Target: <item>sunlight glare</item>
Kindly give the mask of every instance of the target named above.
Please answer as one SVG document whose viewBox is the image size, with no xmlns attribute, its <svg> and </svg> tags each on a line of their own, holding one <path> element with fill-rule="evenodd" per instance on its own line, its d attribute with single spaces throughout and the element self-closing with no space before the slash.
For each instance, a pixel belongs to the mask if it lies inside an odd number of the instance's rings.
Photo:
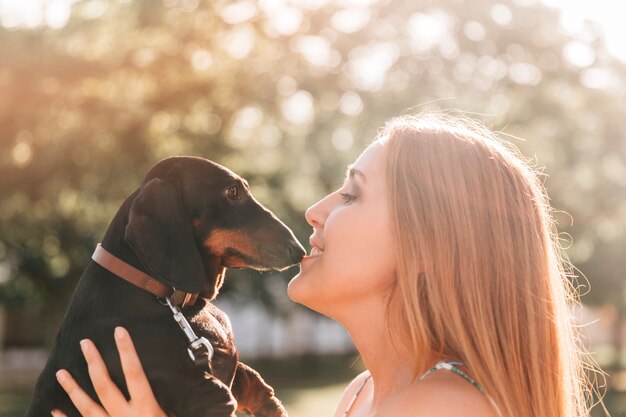
<svg viewBox="0 0 626 417">
<path fill-rule="evenodd" d="M 615 57 L 626 62 L 626 43 L 623 41 L 626 37 L 626 27 L 623 23 L 623 15 L 615 10 L 619 2 L 612 0 L 597 0 L 593 1 L 583 0 L 542 0 L 545 5 L 551 7 L 560 9 L 561 15 L 561 22 L 567 31 L 575 35 L 583 29 L 586 21 L 590 21 L 594 22 L 600 26 L 605 38 L 608 51 Z"/>
</svg>

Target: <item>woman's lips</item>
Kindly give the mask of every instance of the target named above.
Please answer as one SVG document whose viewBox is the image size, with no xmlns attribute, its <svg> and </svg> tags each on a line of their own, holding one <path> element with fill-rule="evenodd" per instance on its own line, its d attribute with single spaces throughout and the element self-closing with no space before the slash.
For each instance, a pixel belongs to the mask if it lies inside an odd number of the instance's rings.
<svg viewBox="0 0 626 417">
<path fill-rule="evenodd" d="M 320 249 L 317 247 L 313 246 L 310 252 L 310 255 L 308 255 L 312 257 L 317 256 L 321 256 L 324 252 Z"/>
<path fill-rule="evenodd" d="M 310 254 L 304 257 L 301 262 L 318 258 L 322 256 L 324 252 L 320 249 L 314 246 L 313 246 L 310 252 Z"/>
</svg>

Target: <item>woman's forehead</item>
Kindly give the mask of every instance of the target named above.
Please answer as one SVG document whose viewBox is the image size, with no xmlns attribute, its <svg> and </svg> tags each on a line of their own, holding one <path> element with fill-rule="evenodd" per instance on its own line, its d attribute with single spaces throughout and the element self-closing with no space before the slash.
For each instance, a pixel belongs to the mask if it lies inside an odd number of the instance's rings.
<svg viewBox="0 0 626 417">
<path fill-rule="evenodd" d="M 349 166 L 347 172 L 348 178 L 355 176 L 359 182 L 377 188 L 384 187 L 385 169 L 385 152 L 386 150 L 383 144 L 379 142 L 374 142 L 366 148 L 353 164 Z M 359 178 L 361 173 L 366 178 Z"/>
<path fill-rule="evenodd" d="M 384 145 L 380 142 L 376 141 L 367 147 L 361 154 L 353 164 L 349 166 L 349 169 L 354 168 L 364 173 L 367 177 L 369 172 L 372 175 L 378 175 L 382 172 L 384 159 Z"/>
</svg>

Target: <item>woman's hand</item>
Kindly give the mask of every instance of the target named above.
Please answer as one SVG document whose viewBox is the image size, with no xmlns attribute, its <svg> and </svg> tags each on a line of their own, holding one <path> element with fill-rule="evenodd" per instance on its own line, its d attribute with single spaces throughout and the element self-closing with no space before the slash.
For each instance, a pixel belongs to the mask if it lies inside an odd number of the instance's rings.
<svg viewBox="0 0 626 417">
<path fill-rule="evenodd" d="M 139 359 L 133 343 L 127 331 L 121 327 L 117 327 L 114 333 L 117 347 L 130 396 L 130 401 L 126 400 L 123 394 L 111 379 L 101 356 L 97 349 L 91 340 L 85 339 L 81 341 L 81 348 L 88 365 L 88 371 L 92 382 L 99 399 L 103 406 L 99 405 L 86 394 L 66 370 L 59 370 L 56 375 L 57 379 L 83 417 L 166 417 L 155 398 Z M 52 416 L 57 417 L 66 417 L 64 413 L 59 410 L 52 410 Z"/>
</svg>

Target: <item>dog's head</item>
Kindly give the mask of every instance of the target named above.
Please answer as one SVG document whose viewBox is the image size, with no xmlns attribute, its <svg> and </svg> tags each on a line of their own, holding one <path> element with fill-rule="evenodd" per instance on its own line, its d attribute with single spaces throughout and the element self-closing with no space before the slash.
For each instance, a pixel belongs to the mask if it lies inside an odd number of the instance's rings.
<svg viewBox="0 0 626 417">
<path fill-rule="evenodd" d="M 260 270 L 274 269 L 281 270 L 299 262 L 306 253 L 291 231 L 271 212 L 254 199 L 245 180 L 226 168 L 203 158 L 193 157 L 171 157 L 158 162 L 148 173 L 130 206 L 124 237 L 150 273 L 165 283 L 179 290 L 191 293 L 199 293 L 206 298 L 213 298 L 222 284 L 225 267 L 236 268 L 248 267 Z"/>
</svg>

